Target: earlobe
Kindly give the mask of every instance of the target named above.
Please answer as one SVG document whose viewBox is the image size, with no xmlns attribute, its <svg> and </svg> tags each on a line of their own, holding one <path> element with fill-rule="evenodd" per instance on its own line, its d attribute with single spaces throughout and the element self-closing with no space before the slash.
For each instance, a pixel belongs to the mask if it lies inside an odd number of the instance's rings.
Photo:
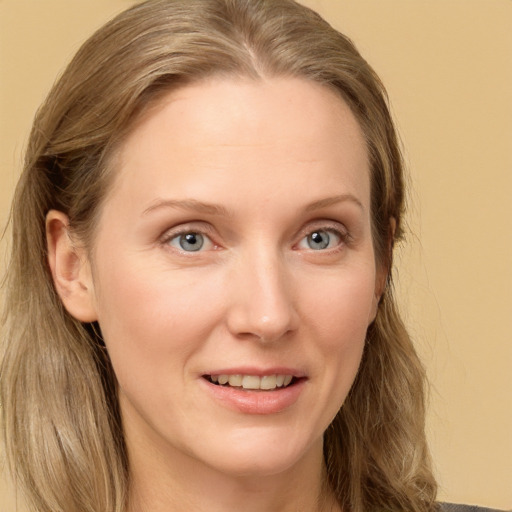
<svg viewBox="0 0 512 512">
<path fill-rule="evenodd" d="M 82 322 L 92 322 L 97 320 L 94 296 L 94 291 L 90 266 L 85 249 L 76 246 L 73 242 L 69 229 L 69 218 L 63 213 L 56 210 L 50 210 L 46 217 L 46 232 L 48 255 L 48 261 L 56 290 L 66 309 L 73 317 Z"/>
</svg>

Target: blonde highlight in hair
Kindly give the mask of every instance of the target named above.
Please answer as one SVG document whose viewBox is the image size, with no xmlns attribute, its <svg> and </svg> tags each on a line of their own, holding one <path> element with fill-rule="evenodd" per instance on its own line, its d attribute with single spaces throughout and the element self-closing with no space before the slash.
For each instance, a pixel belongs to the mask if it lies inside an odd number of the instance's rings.
<svg viewBox="0 0 512 512">
<path fill-rule="evenodd" d="M 215 75 L 259 79 L 278 76 L 300 77 L 320 83 L 338 92 L 354 112 L 366 137 L 371 173 L 372 226 L 378 264 L 390 268 L 393 239 L 401 239 L 404 196 L 403 163 L 382 83 L 348 39 L 329 26 L 316 13 L 290 0 L 150 0 L 125 11 L 96 32 L 81 48 L 36 115 L 12 209 L 12 253 L 5 286 L 7 296 L 0 394 L 4 409 L 2 423 L 7 455 L 12 473 L 36 512 L 126 512 L 130 476 L 117 397 L 116 380 L 97 325 L 80 323 L 66 312 L 55 290 L 47 263 L 45 217 L 51 208 L 68 214 L 72 235 L 89 247 L 94 244 L 94 234 L 103 200 L 113 181 L 116 149 L 139 117 L 168 90 Z M 378 510 L 427 512 L 435 509 L 436 484 L 432 475 L 425 435 L 424 371 L 396 309 L 390 286 L 385 288 L 376 319 L 369 329 L 361 367 L 347 400 L 326 433 L 324 448 L 328 481 L 345 512 Z M 391 218 L 396 224 L 395 230 L 390 229 Z"/>
</svg>

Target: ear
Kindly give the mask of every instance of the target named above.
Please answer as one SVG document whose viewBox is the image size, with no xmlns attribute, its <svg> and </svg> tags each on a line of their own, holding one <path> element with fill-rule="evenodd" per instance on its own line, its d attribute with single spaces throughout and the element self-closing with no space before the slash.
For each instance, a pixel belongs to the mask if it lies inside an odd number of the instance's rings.
<svg viewBox="0 0 512 512">
<path fill-rule="evenodd" d="M 376 276 L 374 300 L 372 306 L 372 321 L 375 320 L 378 310 L 378 306 L 387 286 L 390 272 L 391 272 L 393 251 L 395 232 L 396 234 L 396 219 L 392 216 L 389 220 L 389 226 L 386 253 L 382 262 L 378 262 Z"/>
<path fill-rule="evenodd" d="M 51 209 L 46 216 L 46 232 L 48 255 L 48 261 L 56 290 L 66 309 L 73 317 L 82 322 L 92 322 L 97 320 L 92 277 L 90 265 L 85 249 L 75 245 L 70 234 L 69 219 L 64 213 Z"/>
</svg>

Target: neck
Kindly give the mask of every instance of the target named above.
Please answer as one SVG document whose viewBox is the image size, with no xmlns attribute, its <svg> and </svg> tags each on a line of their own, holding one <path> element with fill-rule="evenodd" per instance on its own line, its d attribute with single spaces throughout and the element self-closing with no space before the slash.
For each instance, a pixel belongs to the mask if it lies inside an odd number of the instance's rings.
<svg viewBox="0 0 512 512">
<path fill-rule="evenodd" d="M 310 452 L 296 465 L 278 474 L 266 475 L 257 474 L 247 475 L 226 474 L 216 469 L 199 464 L 193 459 L 181 453 L 168 457 L 155 453 L 149 458 L 146 450 L 144 458 L 137 457 L 137 450 L 130 450 L 130 464 L 132 468 L 128 512 L 170 512 L 186 510 L 197 512 L 224 512 L 234 510 L 243 510 L 247 512 L 335 512 L 340 510 L 326 482 L 322 451 L 322 443 L 320 439 Z"/>
</svg>

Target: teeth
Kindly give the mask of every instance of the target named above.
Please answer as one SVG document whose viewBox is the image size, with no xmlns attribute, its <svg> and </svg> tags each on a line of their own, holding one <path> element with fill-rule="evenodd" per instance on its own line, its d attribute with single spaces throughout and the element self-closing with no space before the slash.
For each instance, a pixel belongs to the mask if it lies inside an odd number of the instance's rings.
<svg viewBox="0 0 512 512">
<path fill-rule="evenodd" d="M 260 385 L 261 381 L 260 377 L 256 376 L 248 376 L 248 375 L 243 377 L 242 382 L 242 387 L 245 389 L 261 389 Z"/>
<path fill-rule="evenodd" d="M 270 390 L 271 389 L 275 389 L 277 385 L 275 380 L 277 380 L 275 375 L 271 375 L 273 376 L 265 376 L 261 378 L 260 387 L 260 389 Z"/>
<path fill-rule="evenodd" d="M 230 375 L 228 381 L 230 386 L 238 387 L 242 386 L 242 384 L 243 380 L 242 375 Z"/>
<path fill-rule="evenodd" d="M 222 374 L 220 375 L 211 375 L 210 378 L 212 382 L 222 385 L 228 385 L 233 387 L 237 387 L 250 390 L 273 390 L 277 388 L 285 387 L 289 385 L 293 379 L 293 375 L 269 375 L 261 377 L 250 375 L 242 375 L 238 374 L 232 375 Z"/>
</svg>

